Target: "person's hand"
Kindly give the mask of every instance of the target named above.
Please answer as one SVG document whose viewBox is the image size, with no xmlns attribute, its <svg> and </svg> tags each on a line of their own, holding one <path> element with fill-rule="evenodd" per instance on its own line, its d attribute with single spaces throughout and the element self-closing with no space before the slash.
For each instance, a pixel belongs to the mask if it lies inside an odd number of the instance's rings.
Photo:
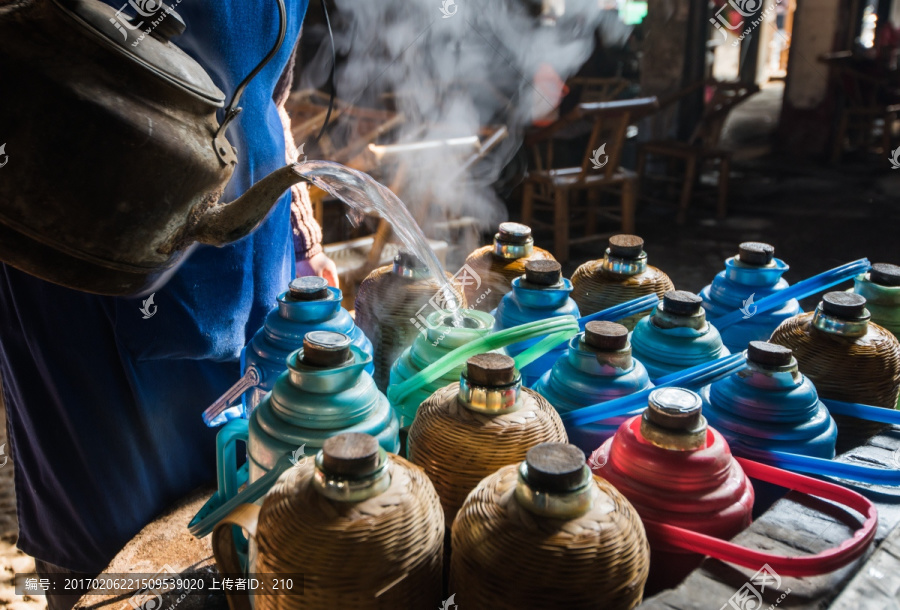
<svg viewBox="0 0 900 610">
<path fill-rule="evenodd" d="M 339 288 L 339 279 L 336 264 L 322 252 L 321 252 L 308 259 L 296 260 L 296 273 L 297 277 L 314 275 L 325 278 L 331 287 Z"/>
</svg>

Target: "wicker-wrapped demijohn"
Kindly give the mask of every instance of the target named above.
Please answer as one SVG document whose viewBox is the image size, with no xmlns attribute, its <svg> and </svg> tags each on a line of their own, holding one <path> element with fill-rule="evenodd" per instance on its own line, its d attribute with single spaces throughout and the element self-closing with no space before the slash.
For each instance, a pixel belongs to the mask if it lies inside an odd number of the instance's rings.
<svg viewBox="0 0 900 610">
<path fill-rule="evenodd" d="M 296 609 L 306 610 L 439 608 L 442 597 L 442 574 L 444 523 L 438 495 L 422 470 L 396 455 L 385 453 L 372 436 L 350 433 L 330 438 L 314 459 L 305 458 L 281 475 L 260 506 L 243 504 L 216 526 L 212 545 L 221 574 L 242 574 L 232 540 L 232 524 L 244 527 L 255 539 L 257 550 L 255 561 L 248 568 L 250 573 L 302 577 L 302 593 L 283 594 L 270 590 L 254 597 L 255 610 Z M 232 610 L 250 609 L 246 596 L 228 594 Z"/>
<path fill-rule="evenodd" d="M 727 442 L 719 432 L 708 426 L 703 414 L 701 397 L 686 389 L 669 387 L 653 390 L 642 415 L 634 417 L 622 424 L 617 433 L 592 454 L 588 461 L 594 473 L 607 480 L 631 502 L 643 520 L 672 525 L 727 540 L 750 525 L 755 494 L 749 478 L 732 455 Z M 651 564 L 647 587 L 648 595 L 676 585 L 702 560 L 702 555 L 686 551 L 657 536 L 648 526 L 648 538 L 651 549 Z"/>
<path fill-rule="evenodd" d="M 545 443 L 528 450 L 524 463 L 506 466 L 483 480 L 469 496 L 457 516 L 452 529 L 452 553 L 449 590 L 455 593 L 459 607 L 519 610 L 562 608 L 575 610 L 603 608 L 614 610 L 634 608 L 640 603 L 649 569 L 649 545 L 639 516 L 628 500 L 606 481 L 592 475 L 585 463 L 584 455 L 576 446 L 559 443 Z"/>
<path fill-rule="evenodd" d="M 652 380 L 698 365 L 709 362 L 730 354 L 715 326 L 707 321 L 701 298 L 693 293 L 679 290 L 667 292 L 650 316 L 639 321 L 631 335 L 632 353 L 643 364 Z"/>
<path fill-rule="evenodd" d="M 530 448 L 543 442 L 567 442 L 563 423 L 554 408 L 539 394 L 522 386 L 521 376 L 510 356 L 487 352 L 470 358 L 460 380 L 437 391 L 421 405 L 408 437 L 409 460 L 423 468 L 433 482 L 441 500 L 448 526 L 468 494 L 485 477 L 504 466 L 522 461 Z"/>
<path fill-rule="evenodd" d="M 611 237 L 604 258 L 587 262 L 578 267 L 572 277 L 573 290 L 572 297 L 578 305 L 581 315 L 588 315 L 639 297 L 655 293 L 661 300 L 666 292 L 675 289 L 672 281 L 664 272 L 653 266 L 647 265 L 647 254 L 643 251 L 644 241 L 639 236 L 622 234 Z M 643 312 L 618 321 L 631 331 L 639 319 L 645 317 L 647 313 Z"/>
<path fill-rule="evenodd" d="M 356 323 L 372 342 L 374 351 L 375 382 L 380 390 L 385 391 L 389 383 L 391 366 L 405 348 L 410 346 L 417 335 L 425 332 L 424 323 L 428 315 L 436 309 L 455 309 L 466 307 L 465 298 L 459 285 L 445 272 L 452 294 L 447 294 L 446 285 L 442 285 L 432 276 L 422 261 L 416 255 L 401 250 L 392 264 L 373 270 L 360 285 L 355 301 Z"/>
<path fill-rule="evenodd" d="M 773 332 L 771 342 L 790 348 L 798 362 L 799 370 L 813 382 L 821 398 L 864 404 L 891 409 L 896 408 L 900 391 L 900 343 L 893 334 L 871 321 L 865 298 L 859 294 L 843 292 L 826 293 L 814 312 L 800 314 L 785 321 Z M 837 452 L 840 453 L 860 444 L 885 429 L 887 425 L 843 416 L 835 416 L 838 426 Z"/>
<path fill-rule="evenodd" d="M 464 288 L 467 302 L 472 309 L 488 312 L 495 308 L 506 293 L 510 291 L 512 280 L 525 273 L 525 263 L 531 260 L 556 260 L 548 251 L 535 246 L 530 227 L 517 223 L 505 222 L 500 224 L 498 233 L 494 236 L 492 244 L 474 250 L 466 259 L 466 265 L 477 274 L 479 281 L 467 282 Z"/>
</svg>

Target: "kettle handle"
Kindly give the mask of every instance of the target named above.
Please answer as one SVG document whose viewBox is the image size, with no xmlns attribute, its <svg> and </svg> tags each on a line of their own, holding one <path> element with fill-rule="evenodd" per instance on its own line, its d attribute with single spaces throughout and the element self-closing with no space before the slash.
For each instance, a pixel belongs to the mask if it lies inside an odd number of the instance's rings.
<svg viewBox="0 0 900 610">
<path fill-rule="evenodd" d="M 236 88 L 228 105 L 224 111 L 223 121 L 216 132 L 213 140 L 216 153 L 221 161 L 226 165 L 234 159 L 229 155 L 230 147 L 224 146 L 227 142 L 223 137 L 228 126 L 232 121 L 243 109 L 237 106 L 246 88 L 252 80 L 269 62 L 277 53 L 285 39 L 287 26 L 286 9 L 284 0 L 276 0 L 279 12 L 279 32 L 274 46 L 261 61 L 244 79 Z"/>
<path fill-rule="evenodd" d="M 645 529 L 659 540 L 676 547 L 753 569 L 757 569 L 766 564 L 780 575 L 800 577 L 824 574 L 838 569 L 863 555 L 875 536 L 878 520 L 877 510 L 871 502 L 860 494 L 840 486 L 783 470 L 739 457 L 735 457 L 748 476 L 807 494 L 833 501 L 866 516 L 861 528 L 854 532 L 853 536 L 837 546 L 813 555 L 799 556 L 786 556 L 762 552 L 694 531 L 656 521 L 644 520 Z"/>
<path fill-rule="evenodd" d="M 247 531 L 249 537 L 255 540 L 260 506 L 253 504 L 241 504 L 217 524 L 213 531 L 212 542 L 213 553 L 221 575 L 241 577 L 246 571 L 242 567 L 238 557 L 234 536 L 235 527 L 240 527 Z M 226 594 L 230 610 L 251 610 L 248 593 L 235 594 L 230 589 Z"/>
</svg>

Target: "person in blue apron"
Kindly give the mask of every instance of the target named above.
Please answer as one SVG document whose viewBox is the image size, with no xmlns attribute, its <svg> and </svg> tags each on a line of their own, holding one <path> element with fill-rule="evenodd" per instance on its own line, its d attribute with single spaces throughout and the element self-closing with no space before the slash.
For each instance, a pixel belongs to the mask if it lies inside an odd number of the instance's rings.
<svg viewBox="0 0 900 610">
<path fill-rule="evenodd" d="M 257 232 L 223 249 L 201 245 L 154 298 L 152 310 L 139 299 L 113 298 L 78 292 L 40 280 L 0 263 L 0 370 L 8 419 L 7 424 L 16 489 L 20 549 L 35 557 L 39 573 L 98 573 L 149 522 L 198 487 L 215 480 L 215 430 L 204 426 L 200 413 L 239 377 L 239 353 L 295 273 L 295 246 L 300 255 L 300 274 L 317 273 L 336 283 L 334 264 L 321 252 L 321 231 L 301 198 L 293 204 L 294 231 L 291 235 L 292 193 L 286 192 Z M 275 1 L 183 0 L 176 7 L 188 30 L 174 41 L 207 70 L 220 89 L 230 93 L 261 60 L 275 42 L 280 21 Z M 241 100 L 243 111 L 229 129 L 228 138 L 238 149 L 239 163 L 222 199 L 231 202 L 254 183 L 280 167 L 296 149 L 286 137 L 277 102 L 287 98 L 293 53 L 309 0 L 287 0 L 287 37 L 275 57 L 249 85 Z M 51 609 L 70 607 L 74 600 L 48 597 Z"/>
</svg>

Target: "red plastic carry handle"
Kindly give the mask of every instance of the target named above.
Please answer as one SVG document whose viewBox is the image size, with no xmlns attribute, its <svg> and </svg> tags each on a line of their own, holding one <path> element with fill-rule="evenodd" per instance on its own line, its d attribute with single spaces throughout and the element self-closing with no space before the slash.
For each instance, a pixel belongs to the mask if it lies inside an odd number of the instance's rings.
<svg viewBox="0 0 900 610">
<path fill-rule="evenodd" d="M 781 575 L 800 577 L 828 573 L 844 566 L 863 555 L 875 536 L 878 520 L 877 510 L 870 501 L 858 493 L 844 487 L 745 459 L 736 457 L 746 474 L 752 478 L 765 481 L 803 493 L 833 501 L 858 512 L 866 517 L 862 527 L 837 547 L 812 555 L 791 557 L 767 553 L 751 549 L 723 540 L 675 526 L 645 519 L 644 524 L 647 531 L 668 544 L 752 569 L 757 569 L 766 563 Z"/>
</svg>

